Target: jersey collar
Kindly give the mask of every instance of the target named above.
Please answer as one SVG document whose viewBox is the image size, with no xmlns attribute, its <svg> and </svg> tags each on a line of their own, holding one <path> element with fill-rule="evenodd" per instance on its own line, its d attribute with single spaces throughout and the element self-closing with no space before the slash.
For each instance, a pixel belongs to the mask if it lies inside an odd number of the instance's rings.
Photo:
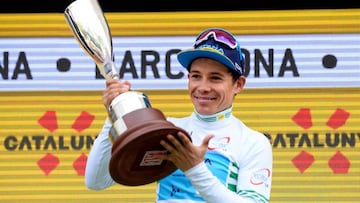
<svg viewBox="0 0 360 203">
<path fill-rule="evenodd" d="M 209 122 L 213 122 L 222 120 L 226 118 L 229 118 L 232 112 L 232 107 L 229 108 L 215 114 L 211 115 L 203 115 L 197 112 L 195 108 L 194 111 L 196 118 L 202 121 Z"/>
</svg>

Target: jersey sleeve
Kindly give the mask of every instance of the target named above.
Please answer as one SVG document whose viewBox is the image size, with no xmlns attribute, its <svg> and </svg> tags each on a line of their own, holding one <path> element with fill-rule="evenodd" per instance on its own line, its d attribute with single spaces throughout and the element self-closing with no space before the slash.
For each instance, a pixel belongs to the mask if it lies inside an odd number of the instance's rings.
<svg viewBox="0 0 360 203">
<path fill-rule="evenodd" d="M 257 202 L 251 199 L 245 198 L 232 191 L 228 189 L 213 175 L 204 162 L 203 162 L 189 170 L 184 172 L 189 179 L 192 184 L 202 197 L 207 203 L 217 203 L 221 202 L 232 203 L 254 203 Z"/>
<path fill-rule="evenodd" d="M 101 190 L 111 186 L 115 184 L 115 181 L 111 177 L 108 166 L 110 161 L 111 155 L 112 144 L 108 136 L 111 127 L 111 123 L 107 118 L 102 129 L 98 136 L 94 141 L 93 145 L 88 156 L 85 172 L 85 184 L 89 189 L 96 190 Z"/>
<path fill-rule="evenodd" d="M 268 138 L 261 134 L 260 133 L 259 138 L 256 142 L 249 146 L 249 150 L 247 152 L 248 155 L 246 160 L 240 166 L 238 177 L 237 191 L 239 195 L 253 199 L 257 202 L 269 202 L 271 189 L 272 177 L 272 166 L 273 162 L 272 153 L 272 147 L 270 142 Z"/>
</svg>

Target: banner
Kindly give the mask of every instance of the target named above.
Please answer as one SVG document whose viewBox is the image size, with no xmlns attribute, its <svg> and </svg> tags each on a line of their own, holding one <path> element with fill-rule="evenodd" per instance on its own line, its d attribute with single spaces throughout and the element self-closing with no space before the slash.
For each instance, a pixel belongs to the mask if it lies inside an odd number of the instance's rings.
<svg viewBox="0 0 360 203">
<path fill-rule="evenodd" d="M 133 89 L 146 92 L 154 108 L 161 109 L 166 116 L 182 117 L 190 114 L 194 110 L 187 92 L 186 70 L 176 61 L 176 52 L 186 48 L 190 48 L 197 33 L 208 27 L 224 27 L 237 35 L 245 57 L 247 82 L 244 91 L 236 96 L 233 114 L 249 126 L 271 137 L 274 158 L 271 203 L 294 202 L 339 202 L 356 203 L 360 198 L 360 101 L 360 29 L 358 25 L 360 14 L 359 9 L 331 10 L 271 11 L 194 12 L 144 13 L 106 13 L 113 35 L 115 62 L 122 80 L 130 80 Z M 41 14 L 0 14 L 0 197 L 3 202 L 155 202 L 156 183 L 134 187 L 117 185 L 101 191 L 88 190 L 84 183 L 84 173 L 88 154 L 107 116 L 101 97 L 106 81 L 97 73 L 95 63 L 83 51 L 72 36 L 63 15 L 55 13 Z"/>
</svg>

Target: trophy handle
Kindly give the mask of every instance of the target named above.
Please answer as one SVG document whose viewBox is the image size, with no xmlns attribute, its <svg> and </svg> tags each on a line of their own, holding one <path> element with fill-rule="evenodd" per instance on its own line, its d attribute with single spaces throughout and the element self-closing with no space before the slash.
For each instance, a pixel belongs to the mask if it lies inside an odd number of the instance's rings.
<svg viewBox="0 0 360 203">
<path fill-rule="evenodd" d="M 72 33 L 78 42 L 84 50 L 95 62 L 101 74 L 106 78 L 115 78 L 119 79 L 119 75 L 116 70 L 115 64 L 114 63 L 113 46 L 110 29 L 108 23 L 100 6 L 97 0 L 76 0 L 67 7 L 64 12 L 66 21 L 71 29 Z"/>
</svg>

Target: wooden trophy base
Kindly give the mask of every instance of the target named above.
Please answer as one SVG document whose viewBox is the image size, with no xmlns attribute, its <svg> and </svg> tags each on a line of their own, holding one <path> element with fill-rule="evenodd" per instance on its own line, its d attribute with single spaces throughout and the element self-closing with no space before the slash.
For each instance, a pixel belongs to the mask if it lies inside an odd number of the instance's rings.
<svg viewBox="0 0 360 203">
<path fill-rule="evenodd" d="M 171 134 L 176 137 L 178 132 L 181 131 L 191 139 L 187 132 L 180 128 L 175 126 L 166 119 L 161 111 L 153 108 L 145 108 L 141 109 L 138 109 L 123 116 L 123 119 L 128 129 L 115 140 L 112 147 L 112 155 L 109 168 L 110 174 L 114 180 L 116 182 L 123 185 L 132 186 L 137 186 L 151 183 L 165 177 L 177 169 L 175 165 L 170 161 L 155 159 L 152 155 L 159 153 L 167 153 L 166 149 L 160 145 L 160 140 L 167 140 L 166 135 Z"/>
</svg>

